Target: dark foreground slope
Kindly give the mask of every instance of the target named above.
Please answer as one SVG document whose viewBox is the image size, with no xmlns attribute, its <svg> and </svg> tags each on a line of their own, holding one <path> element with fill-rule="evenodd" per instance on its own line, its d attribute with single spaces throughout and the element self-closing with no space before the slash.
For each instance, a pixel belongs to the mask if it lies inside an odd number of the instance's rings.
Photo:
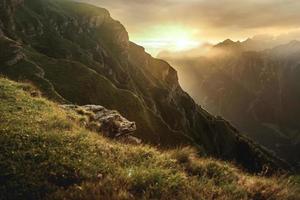
<svg viewBox="0 0 300 200">
<path fill-rule="evenodd" d="M 142 145 L 136 146 L 118 143 L 104 138 L 96 133 L 87 130 L 79 126 L 79 117 L 74 113 L 67 113 L 58 105 L 38 96 L 36 89 L 27 84 L 19 84 L 0 77 L 0 196 L 1 200 L 68 199 L 80 199 L 84 200 L 103 199 L 121 200 L 146 199 L 198 199 L 255 199 L 294 200 L 299 199 L 299 190 L 296 185 L 286 178 L 268 178 L 253 176 L 247 174 L 227 163 L 205 158 L 198 158 L 192 149 L 187 148 L 164 152 L 160 152 L 154 148 Z"/>
<path fill-rule="evenodd" d="M 281 167 L 286 168 L 285 164 L 262 148 L 241 135 L 236 129 L 222 119 L 213 117 L 197 105 L 181 88 L 178 83 L 176 71 L 164 61 L 156 59 L 145 53 L 143 48 L 130 42 L 126 31 L 120 23 L 112 19 L 107 10 L 88 5 L 66 1 L 32 0 L 3 0 L 0 5 L 1 14 L 0 23 L 1 30 L 0 47 L 0 72 L 8 77 L 19 80 L 30 80 L 48 97 L 59 102 L 71 102 L 77 104 L 99 104 L 111 109 L 115 109 L 130 120 L 136 121 L 138 129 L 135 135 L 145 142 L 167 147 L 191 144 L 200 149 L 202 153 L 236 161 L 240 164 L 252 171 L 261 171 L 264 165 L 269 165 L 276 168 Z"/>
</svg>

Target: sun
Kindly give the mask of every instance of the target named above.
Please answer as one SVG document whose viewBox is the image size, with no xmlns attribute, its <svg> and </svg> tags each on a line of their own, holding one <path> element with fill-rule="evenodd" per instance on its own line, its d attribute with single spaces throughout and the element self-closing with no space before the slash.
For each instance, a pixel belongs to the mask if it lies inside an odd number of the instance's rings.
<svg viewBox="0 0 300 200">
<path fill-rule="evenodd" d="M 173 50 L 179 51 L 191 49 L 196 47 L 200 44 L 199 43 L 198 41 L 195 41 L 183 38 L 184 39 L 178 39 L 175 41 L 174 42 L 175 49 Z"/>
<path fill-rule="evenodd" d="M 150 53 L 155 56 L 162 51 L 182 51 L 192 49 L 197 47 L 201 44 L 199 40 L 195 39 L 193 30 L 186 27 L 179 26 L 173 25 L 167 26 L 156 26 L 140 35 L 132 37 L 133 41 L 142 46 Z"/>
<path fill-rule="evenodd" d="M 166 46 L 165 46 L 167 50 L 172 51 L 181 51 L 191 49 L 196 47 L 199 45 L 199 41 L 196 41 L 193 37 L 192 30 L 190 30 L 190 29 L 178 26 L 173 26 L 171 27 L 166 27 L 165 30 L 166 34 L 162 34 L 162 39 L 165 38 L 168 42 Z"/>
</svg>

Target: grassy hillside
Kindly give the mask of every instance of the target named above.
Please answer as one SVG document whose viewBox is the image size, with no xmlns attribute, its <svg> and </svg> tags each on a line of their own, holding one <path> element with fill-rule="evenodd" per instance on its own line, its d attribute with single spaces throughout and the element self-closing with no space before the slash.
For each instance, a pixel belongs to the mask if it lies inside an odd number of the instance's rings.
<svg viewBox="0 0 300 200">
<path fill-rule="evenodd" d="M 162 152 L 152 147 L 143 145 L 137 146 L 115 142 L 104 138 L 79 126 L 80 117 L 73 113 L 67 113 L 56 104 L 40 97 L 38 91 L 32 86 L 28 84 L 20 84 L 1 78 L 0 85 L 0 199 L 140 199 L 295 199 L 299 199 L 299 187 L 289 179 L 276 177 L 268 178 L 256 176 L 251 176 L 241 171 L 230 164 L 211 159 L 197 157 L 194 150 L 190 148 L 186 148 Z"/>
<path fill-rule="evenodd" d="M 289 170 L 291 167 L 265 149 L 246 138 L 237 130 L 224 120 L 211 115 L 197 105 L 191 97 L 182 90 L 178 82 L 177 72 L 166 62 L 152 57 L 144 51 L 144 49 L 130 42 L 126 30 L 121 23 L 111 18 L 107 10 L 90 5 L 64 0 L 6 0 L 0 6 L 0 26 L 0 44 L 0 73 L 14 80 L 29 80 L 36 85 L 45 96 L 52 100 L 60 102 L 68 102 L 81 105 L 88 104 L 95 104 L 118 110 L 125 117 L 137 124 L 136 136 L 149 144 L 158 145 L 164 147 L 175 147 L 183 145 L 194 145 L 201 153 L 227 160 L 235 161 L 252 172 L 259 172 L 264 169 L 266 164 L 273 169 L 284 169 Z"/>
</svg>

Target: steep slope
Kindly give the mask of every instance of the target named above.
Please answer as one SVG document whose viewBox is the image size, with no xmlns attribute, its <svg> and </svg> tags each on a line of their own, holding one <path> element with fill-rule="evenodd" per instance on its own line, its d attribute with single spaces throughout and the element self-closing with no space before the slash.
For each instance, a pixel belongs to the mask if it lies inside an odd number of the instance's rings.
<svg viewBox="0 0 300 200">
<path fill-rule="evenodd" d="M 146 143 L 159 145 L 163 147 L 178 146 L 185 144 L 191 144 L 197 147 L 204 154 L 213 155 L 225 159 L 234 160 L 250 170 L 255 171 L 261 171 L 264 165 L 270 165 L 276 168 L 281 167 L 286 168 L 285 164 L 262 148 L 243 136 L 227 122 L 220 118 L 215 118 L 199 107 L 188 94 L 183 91 L 178 83 L 177 73 L 169 64 L 164 61 L 152 58 L 140 47 L 130 42 L 125 28 L 118 22 L 112 19 L 107 10 L 85 4 L 54 0 L 6 0 L 1 5 L 1 29 L 2 35 L 1 39 L 0 72 L 8 77 L 19 80 L 29 80 L 42 90 L 43 94 L 59 102 L 70 102 L 81 105 L 86 104 L 96 104 L 120 111 L 122 115 L 137 123 L 137 129 L 136 136 L 142 139 Z"/>
<path fill-rule="evenodd" d="M 221 53 L 215 56 L 205 56 L 188 59 L 182 58 L 173 61 L 174 66 L 183 66 L 179 68 L 180 76 L 190 77 L 184 86 L 188 89 L 189 93 L 193 95 L 198 102 L 215 115 L 219 115 L 228 120 L 241 130 L 245 131 L 250 137 L 271 149 L 294 165 L 299 167 L 300 157 L 299 123 L 300 111 L 299 103 L 300 99 L 299 93 L 300 89 L 299 84 L 300 42 L 293 41 L 288 44 L 279 46 L 272 49 L 266 50 L 260 52 L 246 51 L 241 47 L 242 43 L 237 43 L 230 41 L 226 41 L 214 47 L 213 51 L 217 49 L 227 53 Z"/>
<path fill-rule="evenodd" d="M 43 98 L 38 97 L 36 89 L 28 84 L 18 84 L 6 79 L 0 78 L 0 195 L 0 199 L 5 200 L 21 199 L 25 200 L 46 199 L 112 199 L 116 200 L 121 199 L 179 199 L 255 199 L 294 200 L 299 199 L 299 189 L 297 185 L 286 178 L 280 177 L 267 178 L 256 176 L 250 176 L 228 163 L 206 158 L 199 158 L 193 149 L 187 148 L 170 151 L 162 152 L 148 146 L 123 144 L 109 140 L 98 134 L 87 130 L 79 126 L 80 117 L 73 113 L 67 112 L 58 105 Z"/>
</svg>

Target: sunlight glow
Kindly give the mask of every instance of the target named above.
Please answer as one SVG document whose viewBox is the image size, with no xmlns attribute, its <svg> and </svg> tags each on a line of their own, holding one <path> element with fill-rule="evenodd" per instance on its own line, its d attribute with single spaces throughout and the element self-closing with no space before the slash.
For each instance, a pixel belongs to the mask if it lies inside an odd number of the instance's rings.
<svg viewBox="0 0 300 200">
<path fill-rule="evenodd" d="M 178 51 L 187 50 L 195 48 L 202 43 L 194 38 L 195 31 L 179 26 L 156 26 L 151 29 L 144 32 L 140 35 L 131 37 L 132 41 L 144 47 L 145 47 L 146 51 L 155 56 L 161 51 L 167 50 L 168 51 Z"/>
<path fill-rule="evenodd" d="M 176 50 L 185 50 L 189 49 L 194 48 L 194 47 L 199 45 L 199 42 L 187 40 L 188 39 L 180 39 L 176 41 L 175 46 L 176 46 Z"/>
</svg>

